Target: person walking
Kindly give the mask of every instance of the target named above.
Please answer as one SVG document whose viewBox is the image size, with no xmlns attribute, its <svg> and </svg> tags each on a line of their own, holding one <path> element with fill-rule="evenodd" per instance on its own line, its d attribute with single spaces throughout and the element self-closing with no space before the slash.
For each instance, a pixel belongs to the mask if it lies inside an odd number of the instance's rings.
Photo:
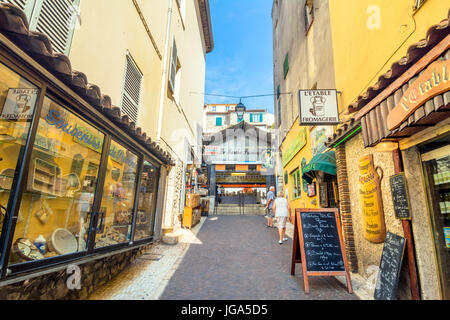
<svg viewBox="0 0 450 320">
<path fill-rule="evenodd" d="M 267 227 L 273 227 L 273 218 L 274 216 L 273 211 L 272 209 L 275 198 L 276 198 L 275 193 L 275 187 L 273 186 L 271 186 L 268 193 L 267 194 L 267 201 L 265 209 L 268 210 L 268 218 L 267 223 L 268 221 Z"/>
<path fill-rule="evenodd" d="M 273 207 L 273 211 L 274 215 L 277 220 L 277 223 L 279 235 L 279 245 L 283 244 L 283 242 L 289 240 L 286 237 L 286 225 L 290 210 L 290 206 L 282 191 L 277 193 L 277 197 L 274 201 Z"/>
</svg>

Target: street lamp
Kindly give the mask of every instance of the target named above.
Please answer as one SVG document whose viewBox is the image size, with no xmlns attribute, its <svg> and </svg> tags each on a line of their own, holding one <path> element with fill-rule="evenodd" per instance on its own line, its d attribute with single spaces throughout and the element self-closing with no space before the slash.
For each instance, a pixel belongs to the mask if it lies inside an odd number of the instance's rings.
<svg viewBox="0 0 450 320">
<path fill-rule="evenodd" d="M 244 114 L 246 110 L 246 108 L 244 104 L 240 101 L 239 104 L 236 105 L 235 110 L 237 114 L 237 121 L 240 122 L 243 120 Z"/>
</svg>

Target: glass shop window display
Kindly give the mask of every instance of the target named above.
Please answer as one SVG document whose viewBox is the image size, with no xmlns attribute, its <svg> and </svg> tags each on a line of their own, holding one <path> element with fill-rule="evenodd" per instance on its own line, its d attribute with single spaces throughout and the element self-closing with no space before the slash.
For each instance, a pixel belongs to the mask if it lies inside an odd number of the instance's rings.
<svg viewBox="0 0 450 320">
<path fill-rule="evenodd" d="M 101 204 L 100 214 L 97 227 L 96 248 L 123 243 L 127 242 L 131 240 L 132 216 L 134 204 L 136 184 L 138 156 L 137 156 L 112 139 L 109 155 L 106 175 Z"/>
<path fill-rule="evenodd" d="M 26 141 L 31 126 L 31 122 L 37 102 L 39 93 L 39 89 L 35 86 L 2 64 L 0 64 L 0 228 L 3 223 L 14 177 L 16 170 L 18 160 Z M 19 216 L 18 221 L 24 221 L 23 216 Z"/>
<path fill-rule="evenodd" d="M 22 196 L 18 222 L 15 231 L 10 259 L 12 263 L 18 263 L 78 252 L 86 250 L 86 245 L 88 229 L 103 146 L 104 135 L 92 126 L 47 97 L 45 97 L 30 161 L 25 190 Z"/>
<path fill-rule="evenodd" d="M 159 172 L 157 168 L 148 161 L 144 161 L 143 169 L 139 186 L 139 190 L 138 207 L 136 223 L 135 240 L 145 239 L 153 236 L 154 221 L 156 206 L 156 202 L 157 184 L 159 180 Z"/>
</svg>

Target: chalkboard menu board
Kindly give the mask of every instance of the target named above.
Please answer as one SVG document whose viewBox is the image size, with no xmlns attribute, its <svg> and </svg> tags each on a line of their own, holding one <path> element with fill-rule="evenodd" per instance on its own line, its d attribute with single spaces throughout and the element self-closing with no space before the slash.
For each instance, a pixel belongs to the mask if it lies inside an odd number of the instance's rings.
<svg viewBox="0 0 450 320">
<path fill-rule="evenodd" d="M 301 220 L 307 271 L 345 271 L 344 264 L 338 231 L 336 223 L 336 218 L 334 212 L 301 212 Z"/>
<path fill-rule="evenodd" d="M 309 294 L 309 287 L 308 276 L 327 276 L 346 275 L 348 291 L 352 293 L 351 281 L 346 259 L 338 211 L 334 208 L 327 209 L 323 208 L 319 209 L 308 209 L 296 209 L 292 260 L 291 274 L 295 276 L 295 263 L 302 263 L 302 269 L 305 287 L 305 292 Z M 300 248 L 301 259 L 297 256 Z"/>
<path fill-rule="evenodd" d="M 390 177 L 390 181 L 392 196 L 394 207 L 396 217 L 400 219 L 411 219 L 410 212 L 408 195 L 407 193 L 406 180 L 403 172 L 399 174 Z"/>
<path fill-rule="evenodd" d="M 381 259 L 374 297 L 377 300 L 395 300 L 397 297 L 397 291 L 400 272 L 402 264 L 406 240 L 402 237 L 388 232 L 385 241 Z"/>
</svg>

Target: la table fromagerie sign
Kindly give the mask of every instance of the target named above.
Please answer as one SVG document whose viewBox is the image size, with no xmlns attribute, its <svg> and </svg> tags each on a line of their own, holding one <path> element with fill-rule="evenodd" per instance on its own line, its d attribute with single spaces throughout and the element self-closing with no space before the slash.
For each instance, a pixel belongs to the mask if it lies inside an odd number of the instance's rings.
<svg viewBox="0 0 450 320">
<path fill-rule="evenodd" d="M 388 115 L 387 120 L 387 125 L 390 131 L 396 128 L 428 100 L 450 89 L 450 60 L 446 60 L 444 61 L 437 61 L 431 64 L 412 84 L 406 91 L 397 106 L 392 109 Z"/>
<path fill-rule="evenodd" d="M 321 90 L 299 90 L 298 95 L 300 110 L 300 125 L 314 126 L 317 125 L 330 125 L 339 124 L 339 116 L 337 98 L 337 91 L 333 89 L 323 89 Z"/>
</svg>

